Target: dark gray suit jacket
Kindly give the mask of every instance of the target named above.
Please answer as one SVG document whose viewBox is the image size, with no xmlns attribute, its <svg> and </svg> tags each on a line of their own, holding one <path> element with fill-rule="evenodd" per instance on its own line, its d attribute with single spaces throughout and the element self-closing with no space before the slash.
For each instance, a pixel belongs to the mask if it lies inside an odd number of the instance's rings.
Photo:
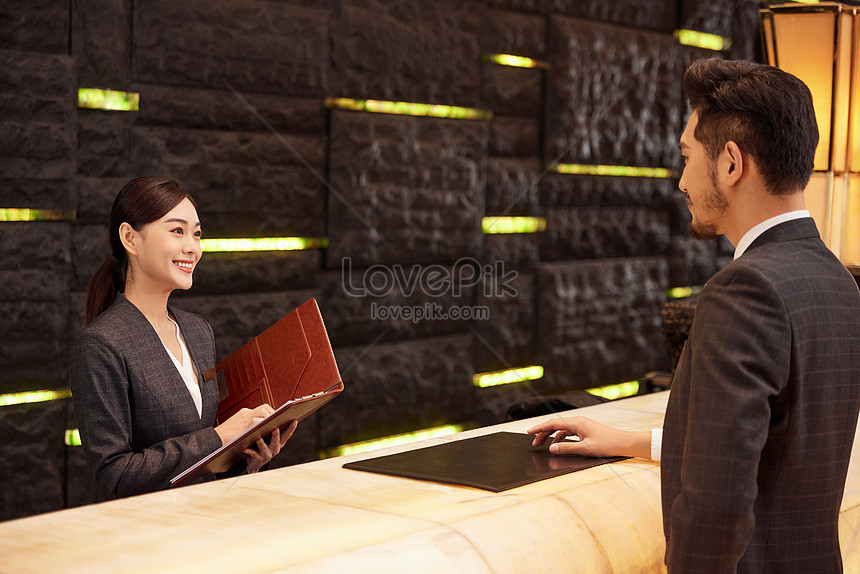
<svg viewBox="0 0 860 574">
<path fill-rule="evenodd" d="M 179 325 L 197 370 L 201 388 L 203 410 L 200 418 L 187 388 L 154 329 L 139 310 L 120 294 L 113 305 L 93 320 L 81 334 L 74 348 L 71 375 L 73 398 L 85 456 L 94 477 L 94 498 L 99 501 L 159 490 L 169 487 L 169 479 L 221 446 L 221 441 L 214 428 L 219 395 L 215 379 L 204 382 L 202 372 L 215 366 L 214 334 L 208 323 L 197 315 L 170 308 L 170 312 Z"/>
<path fill-rule="evenodd" d="M 665 420 L 661 467 L 664 528 L 667 541 L 667 562 L 670 572 L 771 572 L 788 573 L 841 572 L 841 560 L 837 529 L 839 512 L 860 404 L 860 293 L 852 277 L 820 240 L 813 221 L 808 218 L 783 223 L 763 233 L 742 256 L 713 276 L 700 294 L 690 334 L 675 374 Z"/>
</svg>

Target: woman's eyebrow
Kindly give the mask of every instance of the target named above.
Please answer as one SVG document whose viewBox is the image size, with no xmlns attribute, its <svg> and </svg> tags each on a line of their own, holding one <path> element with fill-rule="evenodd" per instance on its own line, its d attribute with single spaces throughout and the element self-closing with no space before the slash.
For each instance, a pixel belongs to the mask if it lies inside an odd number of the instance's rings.
<svg viewBox="0 0 860 574">
<path fill-rule="evenodd" d="M 186 225 L 188 225 L 188 221 L 181 218 L 172 218 L 164 221 L 166 222 L 164 223 L 180 223 Z M 194 224 L 195 227 L 199 227 L 201 225 L 199 221 Z"/>
</svg>

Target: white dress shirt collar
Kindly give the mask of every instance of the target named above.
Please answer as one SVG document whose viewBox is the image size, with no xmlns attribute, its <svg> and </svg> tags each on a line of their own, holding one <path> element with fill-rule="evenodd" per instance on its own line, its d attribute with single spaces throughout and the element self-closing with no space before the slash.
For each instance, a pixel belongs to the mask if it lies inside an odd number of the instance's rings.
<svg viewBox="0 0 860 574">
<path fill-rule="evenodd" d="M 735 250 L 734 259 L 738 259 L 760 235 L 769 229 L 779 224 L 796 219 L 810 217 L 809 210 L 797 210 L 795 211 L 786 212 L 766 220 L 758 224 L 749 230 L 740 240 Z"/>
</svg>

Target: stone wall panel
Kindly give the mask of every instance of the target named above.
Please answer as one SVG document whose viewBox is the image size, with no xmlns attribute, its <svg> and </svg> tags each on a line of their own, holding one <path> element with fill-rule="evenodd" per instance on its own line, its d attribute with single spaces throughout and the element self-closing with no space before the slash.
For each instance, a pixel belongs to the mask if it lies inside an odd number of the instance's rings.
<svg viewBox="0 0 860 574">
<path fill-rule="evenodd" d="M 67 399 L 25 405 L 4 406 L 0 422 L 0 457 L 3 461 L 3 487 L 0 491 L 0 521 L 61 509 L 64 505 L 65 461 L 64 450 L 64 438 L 66 423 Z"/>
<path fill-rule="evenodd" d="M 553 16 L 552 23 L 547 113 L 545 119 L 546 155 L 566 163 L 605 164 L 674 168 L 679 165 L 677 145 L 683 123 L 681 84 L 681 46 L 671 35 L 603 24 L 586 20 Z"/>
<path fill-rule="evenodd" d="M 4 2 L 0 9 L 0 49 L 11 49 L 25 51 L 32 51 L 61 54 L 69 54 L 69 11 L 68 0 L 29 0 L 25 2 Z"/>
<path fill-rule="evenodd" d="M 576 175 L 566 175 L 554 173 L 547 173 L 541 178 L 539 186 L 539 201 L 541 209 L 552 210 L 558 208 L 589 207 L 622 207 L 660 209 L 671 209 L 675 205 L 682 205 L 686 211 L 686 204 L 683 200 L 683 194 L 678 190 L 676 180 L 670 179 Z"/>
<path fill-rule="evenodd" d="M 540 233 L 531 233 L 527 234 L 489 234 L 485 236 L 481 260 L 486 264 L 495 265 L 502 261 L 507 269 L 521 273 L 532 271 L 538 266 L 540 254 Z"/>
<path fill-rule="evenodd" d="M 556 209 L 547 214 L 547 230 L 541 234 L 541 261 L 548 261 L 665 255 L 670 246 L 669 219 L 667 212 L 633 208 L 603 209 L 581 208 L 577 209 Z"/>
<path fill-rule="evenodd" d="M 206 233 L 212 237 L 257 237 L 280 236 L 319 237 L 324 233 L 325 188 L 319 178 L 272 134 L 205 130 L 181 130 L 139 127 L 133 130 L 135 172 L 159 174 L 174 178 L 194 195 Z M 294 146 L 319 174 L 324 164 L 324 142 L 318 138 L 295 136 Z"/>
<path fill-rule="evenodd" d="M 137 81 L 163 85 L 224 88 L 226 83 L 237 89 L 302 96 L 326 96 L 328 87 L 330 11 L 327 7 L 316 8 L 283 2 L 255 0 L 213 2 L 200 0 L 177 2 L 166 0 L 152 0 L 134 4 L 133 23 L 133 78 Z"/>
<path fill-rule="evenodd" d="M 492 8 L 498 8 L 512 11 L 516 11 L 538 15 L 547 13 L 551 9 L 552 0 L 488 0 L 487 4 Z"/>
<path fill-rule="evenodd" d="M 556 12 L 578 17 L 637 28 L 654 30 L 666 33 L 670 33 L 676 28 L 678 17 L 677 3 L 673 0 L 618 0 L 611 2 L 585 2 L 578 0 L 551 0 L 551 9 Z"/>
<path fill-rule="evenodd" d="M 660 330 L 659 307 L 665 300 L 665 292 L 668 285 L 668 266 L 664 258 L 635 258 L 587 262 L 544 263 L 540 266 L 538 278 L 537 324 L 541 327 L 536 331 L 537 357 L 545 369 L 542 388 L 549 392 L 593 387 L 635 379 L 651 370 L 668 370 L 669 359 Z"/>
<path fill-rule="evenodd" d="M 523 215 L 531 216 L 537 215 L 539 211 L 539 183 L 542 171 L 537 159 L 518 159 L 489 157 L 487 161 L 486 204 L 486 215 L 512 216 Z"/>
<path fill-rule="evenodd" d="M 297 134 L 322 140 L 325 136 L 327 114 L 324 104 L 319 98 L 296 98 L 237 90 L 238 95 L 221 86 L 217 89 L 206 89 L 145 84 L 137 84 L 133 87 L 139 92 L 142 104 L 139 115 L 141 125 L 194 129 L 209 129 L 245 132 L 268 132 L 270 127 L 292 145 Z M 308 140 L 297 142 L 307 146 Z"/>
<path fill-rule="evenodd" d="M 489 9 L 487 13 L 484 34 L 482 38 L 482 49 L 485 54 L 511 54 L 541 60 L 546 57 L 546 19 L 540 16 L 520 13 L 502 9 Z"/>
<path fill-rule="evenodd" d="M 110 213 L 115 197 L 130 179 L 125 177 L 109 178 L 99 178 L 77 177 L 77 224 L 91 224 L 108 225 Z M 105 233 L 104 242 L 107 250 L 107 234 Z"/>
<path fill-rule="evenodd" d="M 104 178 L 123 178 L 127 180 L 139 174 L 135 172 L 132 163 L 133 150 L 132 143 L 132 128 L 136 120 L 136 113 L 131 112 L 115 113 L 97 110 L 78 110 L 77 158 L 77 172 L 81 177 Z"/>
<path fill-rule="evenodd" d="M 195 269 L 193 291 L 194 295 L 220 295 L 232 293 L 255 293 L 320 288 L 322 276 L 321 265 L 321 253 L 316 250 L 301 251 L 244 252 L 204 253 L 203 258 Z"/>
<path fill-rule="evenodd" d="M 110 249 L 108 241 L 108 224 L 106 218 L 103 224 L 73 224 L 71 231 L 71 242 L 70 253 L 72 261 L 70 279 L 70 289 L 79 292 L 85 292 L 87 283 L 92 275 L 106 258 L 110 255 Z"/>
<path fill-rule="evenodd" d="M 732 45 L 726 55 L 731 59 L 756 59 L 760 43 L 758 30 L 759 24 L 758 9 L 762 4 L 753 0 L 683 0 L 681 3 L 680 28 L 719 35 L 732 40 Z"/>
<path fill-rule="evenodd" d="M 78 81 L 82 88 L 106 88 L 118 90 L 127 89 L 131 80 L 130 66 L 131 56 L 132 0 L 71 0 L 72 26 L 72 53 L 76 60 Z"/>
<path fill-rule="evenodd" d="M 487 319 L 474 321 L 475 349 L 475 367 L 478 372 L 501 370 L 534 363 L 534 338 L 537 325 L 535 316 L 536 304 L 535 277 L 534 273 L 517 273 L 516 278 L 505 280 L 506 289 L 486 292 L 482 289 L 478 291 L 476 306 L 486 308 L 488 315 Z"/>
<path fill-rule="evenodd" d="M 351 257 L 355 266 L 403 262 L 418 263 L 452 263 L 459 258 L 475 254 L 475 239 L 480 237 L 480 219 L 484 210 L 482 190 L 486 173 L 485 153 L 487 138 L 487 123 L 482 121 L 435 119 L 336 111 L 332 115 L 330 176 L 333 189 L 328 204 L 328 231 L 330 239 L 327 263 L 330 268 L 339 268 L 342 258 Z"/>
<path fill-rule="evenodd" d="M 669 269 L 669 286 L 694 286 L 703 285 L 717 270 L 717 247 L 716 242 L 699 240 L 688 237 L 677 236 L 672 238 L 671 246 L 668 259 Z"/>
<path fill-rule="evenodd" d="M 0 278 L 0 312 L 4 318 L 0 328 L 0 364 L 5 365 L 0 371 L 0 392 L 8 392 L 61 387 L 65 385 L 67 350 L 65 337 L 68 297 L 66 293 L 70 272 L 70 224 L 63 222 L 40 222 L 36 223 L 9 223 L 0 225 L 0 259 L 4 263 Z"/>
<path fill-rule="evenodd" d="M 480 426 L 488 426 L 506 422 L 508 410 L 514 405 L 524 401 L 535 400 L 537 395 L 542 394 L 540 381 L 530 381 L 521 383 L 502 385 L 475 390 L 476 400 L 476 408 L 472 419 Z"/>
<path fill-rule="evenodd" d="M 482 107 L 491 110 L 495 113 L 539 117 L 541 110 L 543 79 L 544 71 L 537 69 L 520 68 L 489 63 L 483 64 Z"/>
<path fill-rule="evenodd" d="M 338 398 L 325 407 L 326 416 L 320 418 L 320 447 L 326 449 L 343 444 L 465 420 L 470 417 L 473 393 L 472 340 L 470 336 L 451 336 L 393 343 L 389 343 L 334 349 L 346 388 Z"/>
<path fill-rule="evenodd" d="M 0 50 L 0 83 L 6 88 L 0 96 L 0 119 L 3 123 L 12 122 L 21 122 L 45 124 L 73 124 L 75 120 L 75 107 L 76 99 L 73 59 L 67 56 L 18 51 Z"/>
<path fill-rule="evenodd" d="M 25 180 L 68 180 L 75 175 L 76 133 L 74 106 L 76 98 L 73 60 L 69 56 L 20 51 L 1 50 L 0 55 L 0 82 L 6 87 L 0 99 L 0 178 L 18 180 L 19 187 L 26 188 Z M 22 9 L 7 20 L 0 18 L 0 22 L 12 22 L 25 27 L 41 21 L 42 13 L 36 10 L 30 12 Z M 45 14 L 53 14 L 58 3 L 41 2 Z M 34 191 L 45 188 L 43 184 L 34 183 Z"/>
<path fill-rule="evenodd" d="M 490 156 L 498 156 L 509 157 L 513 156 L 534 158 L 538 156 L 541 150 L 540 120 L 532 118 L 505 116 L 495 116 L 489 121 L 488 152 Z"/>
<path fill-rule="evenodd" d="M 347 264 L 339 271 L 330 271 L 325 273 L 321 306 L 321 312 L 326 321 L 329 336 L 333 345 L 342 347 L 366 345 L 374 341 L 399 341 L 468 332 L 471 321 L 451 318 L 451 309 L 473 306 L 476 292 L 481 287 L 472 284 L 480 278 L 479 261 L 468 260 L 458 266 L 424 265 L 384 266 L 356 269 Z"/>
<path fill-rule="evenodd" d="M 33 208 L 72 211 L 76 210 L 76 182 L 72 180 L 46 180 L 21 178 L 23 179 L 0 179 L 0 204 L 4 207 Z"/>
<path fill-rule="evenodd" d="M 484 3 L 441 0 L 429 3 L 418 0 L 347 0 L 342 3 L 336 22 L 332 57 L 336 96 L 343 97 L 434 103 L 473 107 L 479 104 L 480 79 L 480 41 L 485 11 Z"/>
</svg>

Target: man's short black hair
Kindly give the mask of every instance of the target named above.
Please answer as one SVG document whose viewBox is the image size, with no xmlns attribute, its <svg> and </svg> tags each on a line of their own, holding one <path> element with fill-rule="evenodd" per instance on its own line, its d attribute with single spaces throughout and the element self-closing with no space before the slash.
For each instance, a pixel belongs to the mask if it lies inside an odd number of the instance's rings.
<svg viewBox="0 0 860 574">
<path fill-rule="evenodd" d="M 698 113 L 698 124 L 694 132 L 695 138 L 704 145 L 711 159 L 715 159 L 728 141 L 733 141 L 753 158 L 769 191 L 774 194 L 792 193 L 805 188 L 813 170 L 814 157 L 819 137 L 810 90 L 800 79 L 777 68 L 752 62 L 710 59 L 695 61 L 686 71 L 683 78 L 683 90 L 693 110 Z"/>
</svg>

